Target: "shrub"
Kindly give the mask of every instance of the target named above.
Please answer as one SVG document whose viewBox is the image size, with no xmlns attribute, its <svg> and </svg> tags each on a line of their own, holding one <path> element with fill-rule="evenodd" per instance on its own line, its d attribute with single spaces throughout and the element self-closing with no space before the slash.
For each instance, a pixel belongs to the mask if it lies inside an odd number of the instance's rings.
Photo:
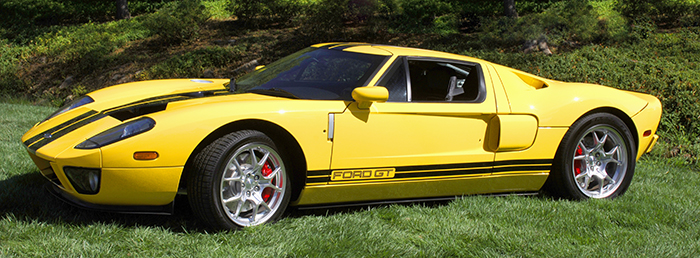
<svg viewBox="0 0 700 258">
<path fill-rule="evenodd" d="M 490 20 L 483 20 L 480 30 L 483 34 L 481 38 L 482 47 L 487 48 L 499 47 L 506 48 L 519 48 L 528 40 L 546 40 L 550 45 L 570 47 L 593 42 L 599 42 L 610 37 L 605 24 L 598 19 L 598 12 L 585 0 L 575 0 L 573 1 L 557 2 L 541 13 L 529 15 L 516 19 L 501 17 Z"/>
<path fill-rule="evenodd" d="M 199 0 L 184 0 L 179 2 L 166 5 L 157 12 L 153 14 L 145 21 L 145 25 L 155 34 L 160 36 L 168 44 L 178 44 L 196 38 L 199 34 L 200 27 L 210 17 L 206 9 Z"/>
<path fill-rule="evenodd" d="M 368 21 L 378 15 L 380 7 L 379 1 L 375 0 L 320 0 L 311 3 L 304 13 L 301 23 L 301 28 L 300 33 L 309 41 L 315 41 L 317 42 L 326 41 L 350 40 L 346 38 L 349 25 L 367 24 Z"/>
<path fill-rule="evenodd" d="M 697 16 L 700 15 L 700 1 L 696 0 L 618 0 L 618 8 L 622 14 L 632 20 L 643 19 L 652 19 L 655 23 L 667 26 L 672 26 L 681 23 L 689 18 L 697 22 Z"/>
<path fill-rule="evenodd" d="M 448 34 L 458 32 L 458 26 L 461 18 L 460 5 L 447 0 L 399 0 L 395 4 L 387 5 L 391 14 L 388 18 L 388 23 L 394 31 L 398 32 L 421 33 L 431 33 Z"/>
<path fill-rule="evenodd" d="M 109 54 L 118 48 L 125 45 L 130 41 L 146 37 L 150 34 L 141 24 L 142 19 L 138 18 L 107 23 L 88 23 L 81 25 L 62 27 L 53 32 L 44 34 L 36 38 L 33 45 L 33 54 L 39 56 L 45 56 L 51 61 L 68 64 L 79 73 L 88 73 L 100 66 L 105 64 L 105 60 L 110 58 Z"/>
<path fill-rule="evenodd" d="M 153 79 L 182 78 L 191 78 L 202 77 L 202 73 L 206 70 L 231 66 L 240 62 L 240 58 L 245 50 L 245 47 L 212 47 L 204 48 L 188 52 L 181 55 L 174 56 L 164 61 L 149 68 L 138 76 L 142 80 Z M 229 74 L 223 74 L 222 76 Z"/>
<path fill-rule="evenodd" d="M 301 0 L 229 0 L 229 9 L 239 20 L 243 21 L 248 25 L 256 26 L 260 23 L 278 22 L 283 21 L 288 21 L 294 17 L 298 16 L 301 12 L 303 7 L 308 6 L 308 2 Z"/>
</svg>

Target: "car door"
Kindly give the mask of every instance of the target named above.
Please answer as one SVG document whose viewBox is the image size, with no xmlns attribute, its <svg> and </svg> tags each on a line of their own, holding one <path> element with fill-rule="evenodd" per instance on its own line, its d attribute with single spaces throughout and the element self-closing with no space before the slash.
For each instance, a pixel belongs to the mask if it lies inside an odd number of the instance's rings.
<svg viewBox="0 0 700 258">
<path fill-rule="evenodd" d="M 401 194 L 396 198 L 409 197 L 435 196 L 464 193 L 464 191 L 448 187 L 444 188 L 436 187 L 423 192 L 429 184 L 411 184 L 417 182 L 434 182 L 490 175 L 494 156 L 487 143 L 489 121 L 497 114 L 494 94 L 487 94 L 487 86 L 490 82 L 480 64 L 450 60 L 423 58 L 402 57 L 396 59 L 376 85 L 386 87 L 389 92 L 389 100 L 384 103 L 374 103 L 367 109 L 360 108 L 356 102 L 351 103 L 343 113 L 329 115 L 333 128 L 333 149 L 329 185 L 392 183 Z M 366 195 L 364 199 L 378 197 L 365 193 L 357 193 Z M 402 186 L 413 185 L 408 188 Z"/>
</svg>

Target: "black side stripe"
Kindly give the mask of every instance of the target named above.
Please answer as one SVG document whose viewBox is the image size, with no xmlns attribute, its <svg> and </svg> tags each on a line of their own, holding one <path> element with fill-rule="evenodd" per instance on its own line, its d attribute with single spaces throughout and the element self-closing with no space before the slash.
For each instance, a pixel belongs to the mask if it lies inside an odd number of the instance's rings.
<svg viewBox="0 0 700 258">
<path fill-rule="evenodd" d="M 196 98 L 199 98 L 234 94 L 225 89 L 218 90 L 177 94 L 173 94 L 148 98 L 112 108 L 104 110 L 98 113 L 97 111 L 91 110 L 74 118 L 62 123 L 36 135 L 25 141 L 24 144 L 30 150 L 35 152 L 40 148 L 65 135 L 72 131 L 110 115 L 130 109 L 134 109 L 139 107 L 151 105 L 164 104 Z"/>
<path fill-rule="evenodd" d="M 494 162 L 481 162 L 450 164 L 396 167 L 396 172 L 394 177 L 387 180 L 396 179 L 404 179 L 433 177 L 462 176 L 480 174 L 508 172 L 537 171 L 550 171 L 553 159 L 533 159 L 531 160 L 510 160 Z M 306 183 L 326 183 L 331 181 L 330 177 L 333 170 L 316 170 L 307 172 Z M 374 169 L 372 168 L 358 168 L 354 169 L 334 169 L 337 170 L 353 170 Z M 361 180 L 364 182 L 369 180 Z"/>
<path fill-rule="evenodd" d="M 493 171 L 494 173 L 505 172 L 527 171 L 547 171 L 551 170 L 551 165 L 547 166 L 526 166 L 508 167 L 504 167 L 494 168 Z"/>
<path fill-rule="evenodd" d="M 494 162 L 494 166 L 518 165 L 539 164 L 550 164 L 554 161 L 551 159 L 537 159 L 533 160 L 510 160 L 500 161 Z"/>
<path fill-rule="evenodd" d="M 447 176 L 470 175 L 474 174 L 478 174 L 491 173 L 491 168 L 484 168 L 482 169 L 474 169 L 458 170 L 454 170 L 435 172 L 419 172 L 415 173 L 395 174 L 395 178 L 411 178 L 424 177 Z"/>
</svg>

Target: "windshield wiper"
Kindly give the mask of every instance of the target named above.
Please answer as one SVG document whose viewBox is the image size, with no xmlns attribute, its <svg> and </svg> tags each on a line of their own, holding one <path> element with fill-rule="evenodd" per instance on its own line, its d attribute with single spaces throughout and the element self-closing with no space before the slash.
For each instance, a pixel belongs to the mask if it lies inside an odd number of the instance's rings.
<svg viewBox="0 0 700 258">
<path fill-rule="evenodd" d="M 272 88 L 268 89 L 253 89 L 246 91 L 249 93 L 254 93 L 273 96 L 290 98 L 295 99 L 300 99 L 299 97 L 285 90 L 278 88 Z"/>
</svg>

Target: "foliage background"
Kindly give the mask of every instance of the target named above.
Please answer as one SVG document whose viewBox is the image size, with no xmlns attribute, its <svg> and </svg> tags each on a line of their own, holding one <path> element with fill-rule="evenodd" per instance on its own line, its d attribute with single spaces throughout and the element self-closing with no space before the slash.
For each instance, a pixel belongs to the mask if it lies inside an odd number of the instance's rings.
<svg viewBox="0 0 700 258">
<path fill-rule="evenodd" d="M 653 156 L 678 157 L 697 165 L 700 153 L 700 110 L 696 96 L 700 82 L 698 72 L 700 20 L 700 0 L 579 0 L 567 1 L 545 0 L 518 0 L 515 5 L 521 17 L 515 19 L 502 16 L 502 1 L 480 0 L 469 1 L 447 0 L 245 0 L 188 0 L 184 1 L 150 0 L 128 1 L 133 19 L 114 21 L 114 1 L 5 0 L 0 5 L 0 68 L 0 99 L 23 99 L 36 104 L 58 106 L 87 92 L 115 84 L 138 80 L 180 77 L 232 77 L 242 75 L 234 71 L 241 65 L 254 60 L 265 64 L 314 43 L 333 41 L 358 41 L 426 48 L 474 56 L 553 79 L 595 83 L 652 94 L 660 98 L 665 110 L 660 128 L 662 143 Z"/>
<path fill-rule="evenodd" d="M 700 107 L 697 96 L 700 84 L 700 0 L 515 0 L 519 19 L 502 17 L 502 2 L 490 0 L 200 0 L 129 0 L 132 19 L 114 21 L 114 0 L 4 0 L 0 2 L 0 158 L 0 256 L 322 256 L 515 256 L 519 257 L 624 256 L 676 256 L 697 257 L 700 252 L 700 209 L 697 183 L 700 178 Z M 76 209 L 55 201 L 42 190 L 42 179 L 18 139 L 27 129 L 66 102 L 97 89 L 131 81 L 167 78 L 217 77 L 229 78 L 242 75 L 237 68 L 254 60 L 264 65 L 312 44 L 331 41 L 357 41 L 432 49 L 473 56 L 557 80 L 595 83 L 656 95 L 664 105 L 659 145 L 638 163 L 634 182 L 626 195 L 613 201 L 568 202 L 547 197 L 465 197 L 452 202 L 309 211 L 290 211 L 281 222 L 234 232 L 209 232 L 194 219 L 186 203 L 176 199 L 176 216 L 167 217 L 102 213 Z"/>
</svg>

